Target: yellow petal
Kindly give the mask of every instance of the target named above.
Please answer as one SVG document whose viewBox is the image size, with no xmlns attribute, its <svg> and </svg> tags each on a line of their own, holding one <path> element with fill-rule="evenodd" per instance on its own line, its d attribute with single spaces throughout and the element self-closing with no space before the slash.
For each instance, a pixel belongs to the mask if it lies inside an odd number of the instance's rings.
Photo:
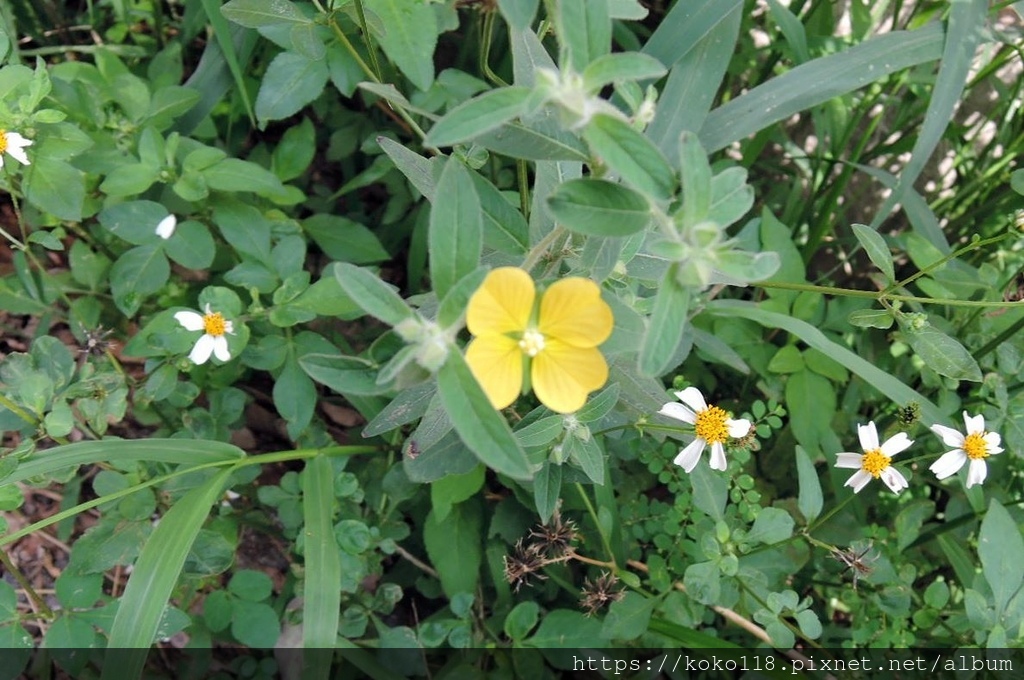
<svg viewBox="0 0 1024 680">
<path fill-rule="evenodd" d="M 544 349 L 532 361 L 531 377 L 534 391 L 542 403 L 552 410 L 561 413 L 575 412 L 583 406 L 589 393 L 603 386 L 608 379 L 608 367 L 603 355 L 595 348 L 583 348 L 575 347 L 556 340 L 548 342 Z"/>
<path fill-rule="evenodd" d="M 477 290 L 470 298 L 467 309 L 467 325 L 471 333 L 476 336 L 512 333 L 521 333 L 525 330 L 532 311 L 535 295 L 535 288 L 532 278 L 522 269 L 511 267 L 503 267 L 491 271 Z"/>
<path fill-rule="evenodd" d="M 554 282 L 544 293 L 541 300 L 538 323 L 538 330 L 548 339 L 554 339 L 579 348 L 593 348 L 605 341 L 613 330 L 613 317 L 610 307 L 601 299 L 599 286 L 591 280 L 577 277 L 571 277 Z"/>
<path fill-rule="evenodd" d="M 515 401 L 521 391 L 523 375 L 523 354 L 515 340 L 501 335 L 487 335 L 473 340 L 467 347 L 465 358 L 474 376 L 484 391 L 494 408 L 499 409 L 505 408 Z"/>
</svg>

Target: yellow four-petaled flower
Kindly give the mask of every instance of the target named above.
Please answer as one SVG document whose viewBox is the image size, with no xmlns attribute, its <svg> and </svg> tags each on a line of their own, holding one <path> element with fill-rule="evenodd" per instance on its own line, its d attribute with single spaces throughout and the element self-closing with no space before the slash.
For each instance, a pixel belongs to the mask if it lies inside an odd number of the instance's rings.
<svg viewBox="0 0 1024 680">
<path fill-rule="evenodd" d="M 474 338 L 466 350 L 466 359 L 474 375 L 494 407 L 499 409 L 511 405 L 523 390 L 525 378 L 544 406 L 560 413 L 571 413 L 582 407 L 589 393 L 604 385 L 608 376 L 607 363 L 597 347 L 610 336 L 613 325 L 612 309 L 602 300 L 599 286 L 589 279 L 570 277 L 555 282 L 538 296 L 533 280 L 523 269 L 505 267 L 492 270 L 468 302 L 467 325 Z"/>
</svg>

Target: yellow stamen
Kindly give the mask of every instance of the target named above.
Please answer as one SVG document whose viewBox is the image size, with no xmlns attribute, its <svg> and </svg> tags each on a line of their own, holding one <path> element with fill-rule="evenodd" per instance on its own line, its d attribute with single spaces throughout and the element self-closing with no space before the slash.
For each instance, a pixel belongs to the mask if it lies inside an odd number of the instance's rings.
<svg viewBox="0 0 1024 680">
<path fill-rule="evenodd" d="M 713 406 L 696 414 L 695 430 L 697 436 L 710 444 L 725 442 L 728 438 L 728 428 L 726 424 L 727 414 L 724 410 L 717 406 Z"/>
<path fill-rule="evenodd" d="M 881 472 L 890 467 L 891 457 L 884 455 L 880 449 L 874 449 L 866 451 L 862 459 L 862 469 L 866 472 L 870 473 L 876 479 L 880 477 Z"/>
<path fill-rule="evenodd" d="M 221 314 L 217 312 L 212 313 L 208 312 L 203 316 L 204 329 L 207 334 L 213 336 L 223 336 L 226 331 L 226 322 Z"/>
<path fill-rule="evenodd" d="M 984 433 L 973 433 L 966 436 L 964 443 L 962 447 L 967 457 L 973 460 L 979 460 L 988 457 L 987 445 L 984 439 Z"/>
<path fill-rule="evenodd" d="M 526 330 L 523 335 L 518 344 L 524 353 L 531 357 L 537 356 L 545 347 L 545 340 L 542 334 L 535 330 Z"/>
<path fill-rule="evenodd" d="M 8 146 L 8 141 L 5 129 L 0 129 L 0 154 L 6 151 Z"/>
</svg>

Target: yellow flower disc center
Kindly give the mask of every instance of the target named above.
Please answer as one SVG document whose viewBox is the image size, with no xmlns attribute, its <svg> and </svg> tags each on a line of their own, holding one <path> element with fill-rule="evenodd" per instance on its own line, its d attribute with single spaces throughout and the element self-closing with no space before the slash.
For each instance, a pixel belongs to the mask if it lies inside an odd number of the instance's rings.
<svg viewBox="0 0 1024 680">
<path fill-rule="evenodd" d="M 966 436 L 964 443 L 962 448 L 968 457 L 973 460 L 983 459 L 988 456 L 987 445 L 983 438 L 984 433 L 973 433 Z"/>
<path fill-rule="evenodd" d="M 883 471 L 889 467 L 891 461 L 891 457 L 884 455 L 880 449 L 873 449 L 866 452 L 862 459 L 862 469 L 870 474 L 877 479 Z"/>
<path fill-rule="evenodd" d="M 0 154 L 6 151 L 8 145 L 8 141 L 6 131 L 0 128 Z"/>
<path fill-rule="evenodd" d="M 543 335 L 539 332 L 535 330 L 526 330 L 523 335 L 518 344 L 524 353 L 531 357 L 537 356 L 545 347 L 545 340 Z"/>
<path fill-rule="evenodd" d="M 724 443 L 728 438 L 728 428 L 726 424 L 727 414 L 724 410 L 717 406 L 713 406 L 696 414 L 695 427 L 696 435 L 705 441 L 710 444 L 717 443 Z"/>
<path fill-rule="evenodd" d="M 204 329 L 207 334 L 213 336 L 223 336 L 226 331 L 226 323 L 221 313 L 208 313 L 203 316 Z"/>
</svg>

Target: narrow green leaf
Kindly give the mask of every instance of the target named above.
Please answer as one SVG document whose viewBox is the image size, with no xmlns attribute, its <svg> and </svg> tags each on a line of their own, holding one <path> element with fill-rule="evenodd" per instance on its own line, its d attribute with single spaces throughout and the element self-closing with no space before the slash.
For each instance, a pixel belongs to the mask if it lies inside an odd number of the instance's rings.
<svg viewBox="0 0 1024 680">
<path fill-rule="evenodd" d="M 428 250 L 432 285 L 439 299 L 443 298 L 454 285 L 478 266 L 482 251 L 482 227 L 480 203 L 472 179 L 462 162 L 450 157 L 442 171 L 437 190 L 444 200 L 435 201 L 431 207 L 428 237 Z"/>
<path fill-rule="evenodd" d="M 852 311 L 848 316 L 847 320 L 851 325 L 859 327 L 871 327 L 883 329 L 888 329 L 894 324 L 894 318 L 892 312 L 886 310 L 866 309 Z"/>
<path fill-rule="evenodd" d="M 390 255 L 384 248 L 377 236 L 365 226 L 343 216 L 321 213 L 309 217 L 302 221 L 303 228 L 329 257 L 337 261 L 365 264 L 384 261 L 390 259 Z"/>
<path fill-rule="evenodd" d="M 927 322 L 923 328 L 916 330 L 905 324 L 901 324 L 904 336 L 913 349 L 930 368 L 941 375 L 954 379 L 981 382 L 983 377 L 980 367 L 969 351 L 956 339 L 940 331 Z"/>
<path fill-rule="evenodd" d="M 583 131 L 583 135 L 595 156 L 599 158 L 628 184 L 660 201 L 667 201 L 673 195 L 676 183 L 673 170 L 657 148 L 650 140 L 622 119 L 606 114 L 596 114 Z"/>
<path fill-rule="evenodd" d="M 209 479 L 180 498 L 161 519 L 140 553 L 122 597 L 110 631 L 109 648 L 148 648 L 153 644 L 157 629 L 173 589 L 196 536 L 210 513 L 211 507 L 220 497 L 233 470 L 225 469 L 213 474 Z M 102 678 L 139 677 L 146 657 L 133 655 L 123 659 L 121 663 L 105 665 Z"/>
<path fill-rule="evenodd" d="M 367 313 L 392 326 L 396 325 L 402 321 L 413 316 L 413 312 L 397 293 L 377 276 L 369 271 L 349 263 L 339 263 L 335 269 L 335 275 L 343 290 Z"/>
<path fill-rule="evenodd" d="M 596 59 L 583 71 L 583 86 L 586 91 L 595 92 L 607 85 L 622 81 L 656 79 L 662 77 L 667 71 L 664 65 L 655 58 L 642 53 L 632 52 L 622 52 L 611 54 L 607 54 Z"/>
<path fill-rule="evenodd" d="M 481 508 L 477 502 L 468 501 L 454 506 L 444 521 L 439 521 L 433 509 L 427 516 L 423 530 L 424 543 L 432 564 L 437 569 L 444 592 L 450 598 L 460 593 L 473 593 L 479 581 L 479 573 L 482 562 L 482 525 Z"/>
<path fill-rule="evenodd" d="M 338 631 L 341 593 L 338 585 L 342 580 L 340 555 L 333 527 L 334 505 L 334 471 L 329 457 L 317 456 L 309 461 L 303 474 L 304 556 L 305 575 L 303 629 L 303 646 L 308 649 L 334 647 Z M 329 678 L 330 663 L 318 667 L 310 677 Z"/>
<path fill-rule="evenodd" d="M 308 376 L 314 380 L 329 387 L 337 393 L 368 396 L 387 393 L 389 385 L 378 385 L 377 380 L 377 372 L 367 360 L 348 356 L 310 353 L 299 358 L 299 364 Z"/>
<path fill-rule="evenodd" d="M 489 248 L 516 255 L 523 254 L 528 250 L 528 225 L 523 215 L 487 178 L 476 172 L 470 172 L 483 214 L 484 232 L 483 230 L 484 245 Z"/>
<path fill-rule="evenodd" d="M 522 114 L 531 91 L 523 87 L 510 87 L 493 90 L 462 103 L 450 111 L 432 127 L 424 143 L 428 146 L 437 147 L 449 146 L 471 140 L 479 136 L 496 129 Z"/>
<path fill-rule="evenodd" d="M 743 0 L 691 0 L 686 2 L 676 2 L 668 14 L 658 23 L 657 28 L 645 44 L 643 52 L 652 56 L 671 68 L 693 51 L 707 44 L 707 38 L 717 34 L 720 24 L 736 19 L 742 14 Z M 731 54 L 731 48 L 727 54 Z"/>
<path fill-rule="evenodd" d="M 487 267 L 479 267 L 468 274 L 449 290 L 438 307 L 437 318 L 438 324 L 443 328 L 450 328 L 460 323 L 468 305 L 469 299 L 482 283 L 488 271 Z"/>
<path fill-rule="evenodd" d="M 952 567 L 961 586 L 967 587 L 975 582 L 975 561 L 960 541 L 948 533 L 940 533 L 935 537 L 946 558 Z"/>
<path fill-rule="evenodd" d="M 585 144 L 574 134 L 561 128 L 561 124 L 548 108 L 540 115 L 531 117 L 521 122 L 514 121 L 506 123 L 496 130 L 486 133 L 473 141 L 492 151 L 514 158 L 537 161 L 589 161 L 589 156 Z"/>
<path fill-rule="evenodd" d="M 630 235 L 646 228 L 651 220 L 650 206 L 643 195 L 624 186 L 599 179 L 576 179 L 562 183 L 547 198 L 547 206 L 552 215 L 569 229 L 586 235 L 612 237 Z"/>
<path fill-rule="evenodd" d="M 298 8 L 295 4 L 286 0 L 230 0 L 220 8 L 221 13 L 231 21 L 248 28 L 258 28 L 283 24 L 308 23 L 312 22 Z"/>
<path fill-rule="evenodd" d="M 518 479 L 529 479 L 533 474 L 528 460 L 503 417 L 492 406 L 459 352 L 453 352 L 437 375 L 440 397 L 456 431 L 469 449 L 485 464 L 497 471 Z"/>
<path fill-rule="evenodd" d="M 607 0 L 559 0 L 556 6 L 555 21 L 560 41 L 565 48 L 568 62 L 561 67 L 580 73 L 594 60 L 610 52 L 612 28 Z"/>
<path fill-rule="evenodd" d="M 883 237 L 873 228 L 860 224 L 853 224 L 852 228 L 857 239 L 870 259 L 882 272 L 886 276 L 886 280 L 891 283 L 895 281 L 894 265 L 890 251 Z"/>
<path fill-rule="evenodd" d="M 707 218 L 712 196 L 712 176 L 706 153 L 696 135 L 688 131 L 683 131 L 679 138 L 680 175 L 683 195 L 682 216 L 682 226 L 687 227 L 695 225 Z"/>
<path fill-rule="evenodd" d="M 795 451 L 799 490 L 798 497 L 798 508 L 809 525 L 820 515 L 823 505 L 823 496 L 820 481 L 816 470 L 809 456 L 801 446 L 797 445 Z"/>
<path fill-rule="evenodd" d="M 709 152 L 717 151 L 794 114 L 811 108 L 833 98 L 858 89 L 898 71 L 938 59 L 941 53 L 944 38 L 941 24 L 930 24 L 914 31 L 896 31 L 874 37 L 847 50 L 819 58 L 797 67 L 752 89 L 711 112 L 700 131 L 701 142 Z"/>
<path fill-rule="evenodd" d="M 1018 524 L 998 501 L 992 499 L 980 528 L 978 550 L 984 575 L 992 590 L 997 617 L 1000 617 L 1011 597 L 1020 589 L 1024 576 L 1021 566 L 1024 561 L 1024 541 Z"/>
<path fill-rule="evenodd" d="M 388 137 L 378 136 L 377 142 L 399 170 L 428 201 L 433 201 L 436 187 L 432 171 L 432 162 Z"/>
<path fill-rule="evenodd" d="M 521 445 L 528 448 L 544 446 L 552 442 L 564 430 L 563 419 L 560 415 L 551 415 L 539 419 L 522 428 L 514 430 L 514 434 Z M 537 482 L 537 475 L 534 479 L 535 489 Z M 543 473 L 537 472 L 538 476 Z"/>
<path fill-rule="evenodd" d="M 380 45 L 389 58 L 418 89 L 426 91 L 434 81 L 434 52 L 437 42 L 438 29 L 436 15 L 432 5 L 414 0 L 363 0 L 367 10 L 378 16 L 384 28 L 384 35 L 378 35 Z"/>
<path fill-rule="evenodd" d="M 539 0 L 498 0 L 498 8 L 504 18 L 511 28 L 522 30 L 527 28 L 531 25 L 537 10 Z"/>
<path fill-rule="evenodd" d="M 643 376 L 657 376 L 668 370 L 685 328 L 690 300 L 689 291 L 681 286 L 675 278 L 675 269 L 673 265 L 665 273 L 658 289 L 649 323 L 639 355 L 639 370 Z"/>
</svg>

